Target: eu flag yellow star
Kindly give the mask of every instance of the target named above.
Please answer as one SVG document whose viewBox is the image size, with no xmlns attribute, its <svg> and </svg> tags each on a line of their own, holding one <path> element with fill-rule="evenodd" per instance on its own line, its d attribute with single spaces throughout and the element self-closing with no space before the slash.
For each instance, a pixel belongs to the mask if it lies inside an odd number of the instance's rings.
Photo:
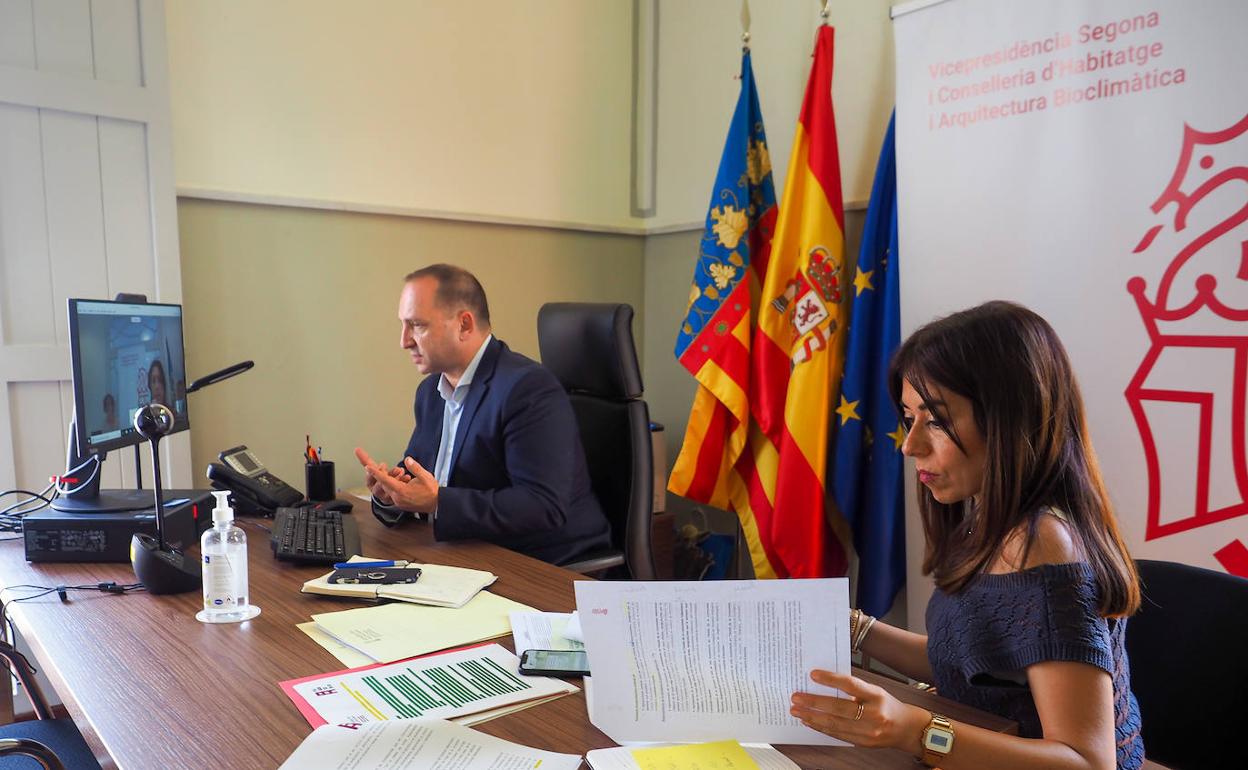
<svg viewBox="0 0 1248 770">
<path fill-rule="evenodd" d="M 900 450 L 906 437 L 906 433 L 901 423 L 899 423 L 897 429 L 893 432 L 886 435 L 893 439 L 895 445 L 895 449 Z"/>
<path fill-rule="evenodd" d="M 856 274 L 854 280 L 854 284 L 856 288 L 856 296 L 861 294 L 864 290 L 873 290 L 874 288 L 871 284 L 871 280 L 874 270 L 865 271 L 859 270 Z"/>
<path fill-rule="evenodd" d="M 852 419 L 857 420 L 861 420 L 861 418 L 856 412 L 857 405 L 861 402 L 857 401 L 849 402 L 842 394 L 840 406 L 835 411 L 841 418 L 842 426 Z"/>
</svg>

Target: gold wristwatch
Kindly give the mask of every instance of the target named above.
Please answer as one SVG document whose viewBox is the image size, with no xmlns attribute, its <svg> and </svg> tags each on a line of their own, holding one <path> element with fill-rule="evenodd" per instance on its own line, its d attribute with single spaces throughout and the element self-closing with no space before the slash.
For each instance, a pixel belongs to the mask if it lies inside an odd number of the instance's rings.
<svg viewBox="0 0 1248 770">
<path fill-rule="evenodd" d="M 930 767 L 937 767 L 950 752 L 953 746 L 955 735 L 951 721 L 944 716 L 933 713 L 929 724 L 922 733 L 923 762 Z"/>
</svg>

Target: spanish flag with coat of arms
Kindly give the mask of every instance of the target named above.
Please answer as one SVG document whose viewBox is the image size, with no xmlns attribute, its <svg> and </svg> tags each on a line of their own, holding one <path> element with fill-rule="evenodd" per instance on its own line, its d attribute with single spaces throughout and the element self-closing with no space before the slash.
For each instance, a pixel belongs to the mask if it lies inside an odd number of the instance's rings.
<svg viewBox="0 0 1248 770">
<path fill-rule="evenodd" d="M 832 100 L 833 29 L 826 25 L 819 28 L 810 76 L 795 137 L 782 208 L 777 215 L 766 145 L 748 53 L 743 58 L 741 92 L 713 193 L 687 314 L 676 343 L 676 357 L 699 381 L 684 442 L 667 487 L 677 494 L 738 513 L 757 577 L 822 577 L 846 574 L 846 554 L 828 525 L 825 488 L 831 403 L 836 395 L 843 366 L 844 330 L 848 317 L 848 267 L 844 259 L 843 210 Z"/>
</svg>

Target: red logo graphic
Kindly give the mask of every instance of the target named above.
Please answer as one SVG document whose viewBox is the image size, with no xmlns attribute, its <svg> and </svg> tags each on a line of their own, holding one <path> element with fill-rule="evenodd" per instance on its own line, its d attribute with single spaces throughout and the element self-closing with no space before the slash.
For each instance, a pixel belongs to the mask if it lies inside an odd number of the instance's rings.
<svg viewBox="0 0 1248 770">
<path fill-rule="evenodd" d="M 1236 307 L 1218 298 L 1219 280 L 1224 294 L 1244 295 L 1248 280 L 1248 240 L 1233 231 L 1248 220 L 1248 115 L 1222 131 L 1202 132 L 1185 125 L 1182 149 L 1171 180 L 1150 208 L 1157 216 L 1173 204 L 1173 216 L 1149 229 L 1134 251 L 1138 254 L 1150 248 L 1160 234 L 1181 244 L 1162 275 L 1151 300 L 1143 277 L 1132 277 L 1127 284 L 1149 335 L 1150 347 L 1124 393 L 1143 443 L 1148 477 L 1147 540 L 1161 538 L 1248 514 L 1248 450 L 1245 433 L 1248 386 L 1248 307 Z M 1163 479 L 1158 439 L 1149 423 L 1146 404 L 1195 405 L 1197 452 L 1192 464 L 1195 479 L 1190 515 L 1162 521 L 1162 488 L 1183 474 L 1171 472 Z M 1210 354 L 1224 358 L 1231 379 L 1219 389 L 1185 389 L 1180 383 L 1166 382 L 1166 374 L 1186 370 L 1196 361 L 1207 362 Z M 1213 554 L 1230 573 L 1248 577 L 1248 548 L 1236 539 Z M 1239 499 L 1211 504 L 1210 489 L 1224 490 L 1233 485 Z M 1215 464 L 1214 459 L 1229 458 L 1229 475 L 1224 462 Z"/>
</svg>

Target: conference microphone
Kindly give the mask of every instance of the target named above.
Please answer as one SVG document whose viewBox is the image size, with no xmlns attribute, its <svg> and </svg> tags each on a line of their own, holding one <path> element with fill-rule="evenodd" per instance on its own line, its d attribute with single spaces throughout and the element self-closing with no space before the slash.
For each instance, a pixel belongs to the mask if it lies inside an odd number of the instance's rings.
<svg viewBox="0 0 1248 770">
<path fill-rule="evenodd" d="M 209 385 L 222 381 L 253 368 L 254 362 L 250 360 L 246 360 L 200 378 L 191 383 L 186 389 L 186 393 L 189 394 Z"/>
<path fill-rule="evenodd" d="M 167 547 L 164 536 L 164 512 L 162 483 L 160 472 L 159 441 L 162 437 L 169 434 L 175 426 L 176 416 L 165 404 L 153 403 L 138 409 L 133 422 L 135 429 L 150 442 L 152 458 L 156 539 L 145 533 L 134 533 L 130 548 L 131 561 L 136 575 L 151 594 L 174 594 L 198 589 L 201 585 L 201 573 L 198 561 L 189 559 L 183 553 Z"/>
</svg>

